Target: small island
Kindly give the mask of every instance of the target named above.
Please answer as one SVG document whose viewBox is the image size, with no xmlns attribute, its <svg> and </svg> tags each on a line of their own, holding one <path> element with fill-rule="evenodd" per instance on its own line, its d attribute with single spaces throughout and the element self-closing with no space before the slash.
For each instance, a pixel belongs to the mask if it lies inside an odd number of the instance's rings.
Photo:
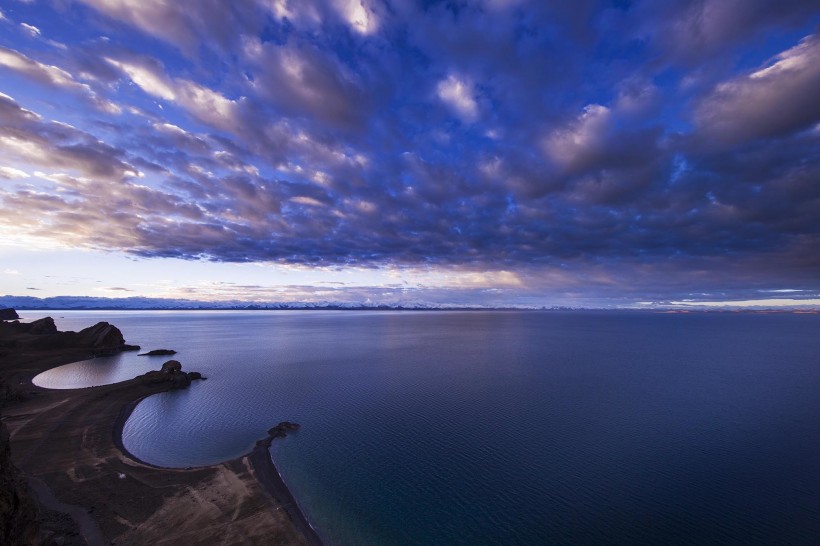
<svg viewBox="0 0 820 546">
<path fill-rule="evenodd" d="M 318 536 L 308 524 L 272 463 L 268 449 L 271 441 L 298 427 L 295 423 L 281 422 L 248 454 L 217 465 L 185 469 L 161 469 L 134 458 L 122 445 L 122 428 L 139 401 L 152 394 L 190 387 L 193 380 L 204 379 L 198 372 L 185 372 L 180 361 L 168 360 L 161 368 L 124 382 L 82 389 L 50 390 L 33 385 L 32 378 L 49 368 L 97 356 L 135 349 L 115 326 L 102 322 L 78 332 L 59 332 L 50 316 L 28 323 L 16 321 L 16 312 L 0 322 L 0 406 L 2 413 L 0 432 L 0 544 L 147 544 L 172 541 L 191 543 L 256 544 L 322 544 Z"/>
<path fill-rule="evenodd" d="M 145 353 L 141 353 L 137 356 L 170 356 L 176 354 L 176 350 L 166 349 L 155 349 Z"/>
</svg>

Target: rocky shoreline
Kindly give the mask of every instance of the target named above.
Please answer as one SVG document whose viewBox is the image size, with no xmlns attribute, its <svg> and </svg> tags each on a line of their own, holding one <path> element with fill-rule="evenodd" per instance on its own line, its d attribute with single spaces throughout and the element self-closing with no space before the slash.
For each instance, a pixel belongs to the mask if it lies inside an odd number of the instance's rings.
<svg viewBox="0 0 820 546">
<path fill-rule="evenodd" d="M 176 388 L 187 388 L 196 372 L 182 372 L 180 363 L 170 360 L 163 369 L 116 384 L 82 389 L 50 390 L 38 387 L 31 382 L 36 375 L 55 366 L 135 347 L 126 345 L 118 328 L 103 322 L 80 332 L 57 332 L 51 318 L 30 323 L 0 322 L 0 403 L 3 407 L 0 428 L 9 430 L 7 443 L 0 434 L 0 457 L 10 447 L 10 464 L 3 465 L 2 479 L 13 485 L 8 499 L 0 496 L 0 536 L 5 544 L 137 544 L 184 541 L 194 544 L 321 544 L 273 465 L 267 445 L 295 424 L 281 423 L 248 454 L 217 465 L 187 469 L 165 469 L 146 464 L 127 452 L 122 444 L 122 428 L 138 402 L 148 396 Z"/>
</svg>

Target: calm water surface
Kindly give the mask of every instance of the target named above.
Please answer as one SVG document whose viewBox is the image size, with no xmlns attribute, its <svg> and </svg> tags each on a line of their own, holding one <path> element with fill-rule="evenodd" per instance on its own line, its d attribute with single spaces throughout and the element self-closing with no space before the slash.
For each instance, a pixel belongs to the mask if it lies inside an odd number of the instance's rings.
<svg viewBox="0 0 820 546">
<path fill-rule="evenodd" d="M 286 419 L 300 422 L 303 429 L 272 447 L 273 459 L 308 516 L 329 544 L 817 544 L 820 526 L 820 317 L 803 315 L 655 315 L 620 312 L 52 312 L 60 329 L 79 329 L 106 319 L 122 329 L 128 341 L 146 349 L 174 348 L 185 369 L 202 371 L 210 379 L 187 390 L 156 395 L 140 403 L 124 430 L 124 443 L 138 457 L 161 466 L 187 466 L 214 463 L 244 453 L 272 425 Z M 168 358 L 125 355 L 65 366 L 37 377 L 38 385 L 65 388 L 118 381 L 157 367 Z"/>
</svg>

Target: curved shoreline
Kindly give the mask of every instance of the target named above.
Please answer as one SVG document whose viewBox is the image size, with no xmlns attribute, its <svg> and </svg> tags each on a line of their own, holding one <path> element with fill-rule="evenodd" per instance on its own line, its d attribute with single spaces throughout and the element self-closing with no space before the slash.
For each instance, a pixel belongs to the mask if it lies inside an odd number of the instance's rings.
<svg viewBox="0 0 820 546">
<path fill-rule="evenodd" d="M 18 396 L 9 399 L 3 409 L 3 423 L 9 428 L 13 460 L 32 482 L 40 482 L 58 502 L 85 512 L 109 543 L 141 543 L 174 538 L 196 542 L 211 539 L 224 543 L 322 545 L 321 539 L 307 519 L 279 474 L 266 447 L 256 446 L 248 453 L 214 465 L 182 469 L 159 467 L 141 460 L 125 449 L 122 440 L 123 427 L 139 402 L 149 396 L 170 390 L 170 385 L 146 385 L 137 378 L 106 385 L 73 389 L 49 389 L 33 384 L 33 377 L 52 368 L 94 357 L 93 353 L 82 348 L 4 352 L 0 369 L 1 376 Z M 99 541 L 82 533 L 91 544 Z"/>
<path fill-rule="evenodd" d="M 272 460 L 269 449 L 258 442 L 247 456 L 255 471 L 257 479 L 272 497 L 278 498 L 284 509 L 301 533 L 311 545 L 322 546 L 323 542 L 316 529 L 310 524 L 300 506 L 290 490 L 285 483 Z"/>
<path fill-rule="evenodd" d="M 251 451 L 237 457 L 215 464 L 196 467 L 190 467 L 191 470 L 208 468 L 239 461 L 247 457 L 256 473 L 255 478 L 271 497 L 278 500 L 304 538 L 313 546 L 322 546 L 323 542 L 314 527 L 310 524 L 292 493 L 285 483 L 272 460 L 269 449 L 260 441 L 256 442 Z M 153 393 L 127 403 L 122 408 L 114 423 L 113 431 L 113 440 L 116 447 L 127 457 L 140 464 L 159 470 L 180 470 L 151 464 L 137 457 L 124 446 L 123 439 L 123 429 L 128 419 L 141 401 L 158 393 Z"/>
</svg>

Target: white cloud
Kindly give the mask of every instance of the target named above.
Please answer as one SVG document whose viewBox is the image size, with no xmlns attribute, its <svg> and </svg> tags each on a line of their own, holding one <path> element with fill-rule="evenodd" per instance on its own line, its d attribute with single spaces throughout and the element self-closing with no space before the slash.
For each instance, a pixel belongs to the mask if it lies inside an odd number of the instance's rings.
<svg viewBox="0 0 820 546">
<path fill-rule="evenodd" d="M 339 14 L 352 29 L 357 32 L 364 35 L 372 34 L 378 30 L 378 19 L 372 8 L 368 6 L 364 0 L 336 0 L 334 4 Z"/>
<path fill-rule="evenodd" d="M 394 270 L 395 275 L 405 280 L 411 285 L 433 288 L 456 289 L 464 288 L 471 289 L 496 289 L 519 288 L 525 285 L 520 273 L 508 270 L 488 270 L 478 271 L 448 267 L 440 267 L 431 269 L 410 267 L 405 267 L 400 270 Z"/>
<path fill-rule="evenodd" d="M 85 176 L 108 180 L 118 180 L 137 172 L 135 168 L 120 159 L 124 154 L 121 150 L 111 147 L 89 134 L 62 123 L 46 121 L 36 114 L 23 108 L 10 97 L 0 94 L 0 125 L 13 128 L 9 131 L 0 133 L 0 164 L 11 165 L 44 166 L 50 170 L 57 169 L 61 170 L 68 169 L 81 173 Z"/>
<path fill-rule="evenodd" d="M 13 70 L 39 83 L 50 86 L 54 86 L 73 91 L 88 98 L 97 108 L 106 112 L 116 114 L 120 113 L 120 108 L 115 104 L 98 96 L 89 85 L 79 82 L 68 72 L 56 66 L 41 63 L 24 55 L 17 51 L 0 47 L 0 66 Z"/>
<path fill-rule="evenodd" d="M 310 197 L 304 196 L 298 196 L 290 199 L 292 202 L 305 205 L 311 206 L 315 206 L 319 207 L 321 206 L 325 206 L 325 204 L 318 200 Z"/>
<path fill-rule="evenodd" d="M 276 18 L 281 20 L 286 19 L 291 23 L 299 27 L 317 26 L 321 23 L 322 19 L 321 15 L 314 2 L 307 0 L 270 0 L 266 5 Z"/>
<path fill-rule="evenodd" d="M 24 171 L 14 168 L 6 166 L 0 166 L 0 179 L 9 179 L 9 180 L 30 178 L 30 175 Z"/>
<path fill-rule="evenodd" d="M 440 81 L 437 87 L 437 95 L 442 101 L 455 111 L 456 114 L 465 121 L 471 122 L 476 120 L 478 116 L 478 106 L 473 96 L 472 86 L 465 80 L 461 79 L 454 75 L 450 75 L 447 79 Z"/>
<path fill-rule="evenodd" d="M 107 62 L 123 71 L 133 82 L 146 92 L 154 96 L 173 102 L 176 98 L 172 83 L 168 77 L 142 65 L 118 61 L 111 58 L 106 58 Z"/>
<path fill-rule="evenodd" d="M 13 269 L 8 268 L 4 269 L 3 273 L 7 275 L 20 275 L 20 273 L 18 270 L 14 269 Z"/>
<path fill-rule="evenodd" d="M 42 32 L 36 27 L 32 25 L 25 23 L 20 23 L 20 27 L 32 37 L 38 37 Z"/>
<path fill-rule="evenodd" d="M 126 22 L 154 36 L 183 48 L 190 48 L 194 42 L 194 38 L 191 27 L 192 22 L 186 12 L 189 8 L 188 2 L 170 2 L 166 0 L 79 0 L 83 3 L 112 18 Z M 209 7 L 204 6 L 197 12 L 201 14 L 208 11 Z M 224 3 L 227 9 L 228 3 Z"/>
<path fill-rule="evenodd" d="M 237 101 L 228 99 L 219 93 L 208 88 L 187 80 L 177 80 L 177 89 L 179 96 L 178 102 L 187 110 L 200 119 L 222 129 L 233 130 L 237 128 L 236 116 L 237 112 Z"/>
<path fill-rule="evenodd" d="M 67 87 L 78 85 L 69 73 L 55 66 L 42 64 L 27 57 L 16 51 L 0 47 L 0 66 L 4 66 L 13 70 L 24 73 L 33 77 L 44 80 L 56 85 Z"/>
<path fill-rule="evenodd" d="M 238 120 L 237 101 L 229 99 L 217 92 L 189 80 L 171 78 L 158 68 L 147 63 L 132 62 L 106 58 L 107 62 L 119 69 L 144 91 L 151 95 L 177 104 L 201 121 L 223 130 L 236 131 L 238 127 Z"/>
</svg>

